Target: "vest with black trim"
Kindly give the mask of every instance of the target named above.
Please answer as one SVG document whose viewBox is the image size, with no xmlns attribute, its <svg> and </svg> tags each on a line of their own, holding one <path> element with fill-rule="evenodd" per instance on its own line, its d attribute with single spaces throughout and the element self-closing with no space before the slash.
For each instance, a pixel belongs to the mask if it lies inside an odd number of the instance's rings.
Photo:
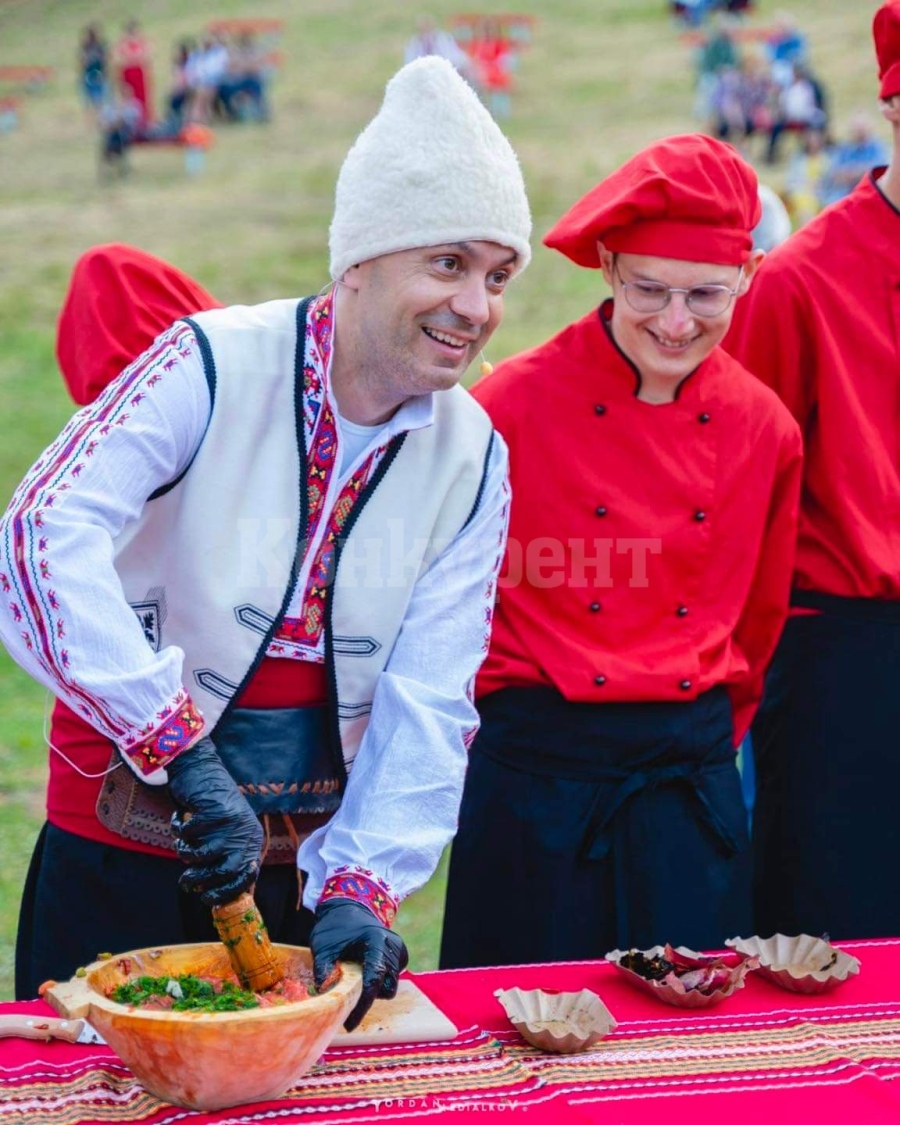
<svg viewBox="0 0 900 1125">
<path fill-rule="evenodd" d="M 307 455 L 303 416 L 303 376 L 306 303 L 292 299 L 207 311 L 190 318 L 200 344 L 213 403 L 208 427 L 193 460 L 179 478 L 148 501 L 141 515 L 115 540 L 115 566 L 129 602 L 139 615 L 149 608 L 156 620 L 154 643 L 158 651 L 172 645 L 184 651 L 183 681 L 211 732 L 253 674 L 289 604 L 304 556 L 307 521 Z M 396 436 L 349 514 L 336 555 L 326 612 L 326 655 L 336 747 L 349 767 L 367 726 L 376 683 L 388 660 L 418 577 L 461 531 L 477 507 L 494 433 L 487 415 L 462 387 L 434 394 L 434 424 Z"/>
</svg>

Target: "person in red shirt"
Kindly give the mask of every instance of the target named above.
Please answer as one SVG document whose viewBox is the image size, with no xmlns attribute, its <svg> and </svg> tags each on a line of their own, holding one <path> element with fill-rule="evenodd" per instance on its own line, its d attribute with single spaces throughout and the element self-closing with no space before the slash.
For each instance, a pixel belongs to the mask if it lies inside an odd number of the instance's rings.
<svg viewBox="0 0 900 1125">
<path fill-rule="evenodd" d="M 137 20 L 130 20 L 125 25 L 122 35 L 115 45 L 113 53 L 114 61 L 119 80 L 129 88 L 140 107 L 140 115 L 139 128 L 142 132 L 153 123 L 154 114 L 152 104 L 150 71 L 151 61 L 149 44 Z"/>
<path fill-rule="evenodd" d="M 893 147 L 890 165 L 867 174 L 850 195 L 822 212 L 767 258 L 724 346 L 780 395 L 801 426 L 806 452 L 791 614 L 767 684 L 766 701 L 752 732 L 759 777 L 754 827 L 756 930 L 761 933 L 826 932 L 836 938 L 896 935 L 900 930 L 900 895 L 885 892 L 881 863 L 890 861 L 900 837 L 893 784 L 900 713 L 900 407 L 900 264 L 900 2 L 880 7 L 873 20 L 883 114 L 892 127 Z M 888 889 L 896 889 L 897 877 L 888 876 Z"/>
<path fill-rule="evenodd" d="M 476 686 L 483 727 L 472 745 L 460 822 L 451 857 L 441 958 L 443 967 L 592 958 L 611 950 L 667 942 L 708 949 L 747 929 L 750 918 L 749 840 L 735 750 L 748 729 L 787 610 L 801 470 L 800 431 L 782 402 L 718 346 L 762 256 L 750 239 L 760 214 L 755 173 L 731 146 L 703 135 L 670 137 L 641 152 L 587 194 L 551 229 L 544 242 L 582 266 L 601 270 L 614 295 L 547 342 L 500 365 L 472 391 L 509 445 L 512 494 L 510 534 L 489 652 Z"/>
</svg>

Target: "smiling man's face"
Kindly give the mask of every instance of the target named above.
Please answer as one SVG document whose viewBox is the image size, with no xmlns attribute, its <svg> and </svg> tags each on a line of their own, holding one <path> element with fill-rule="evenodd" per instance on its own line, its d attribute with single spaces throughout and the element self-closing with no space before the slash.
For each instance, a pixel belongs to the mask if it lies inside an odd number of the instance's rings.
<svg viewBox="0 0 900 1125">
<path fill-rule="evenodd" d="M 754 256 L 742 267 L 626 253 L 613 254 L 601 249 L 601 259 L 604 275 L 613 290 L 612 334 L 618 346 L 639 371 L 644 382 L 655 387 L 668 387 L 672 390 L 700 364 L 721 341 L 729 328 L 734 310 L 734 300 L 745 292 L 758 262 Z M 701 316 L 688 307 L 685 293 L 671 293 L 665 307 L 655 312 L 639 312 L 629 303 L 623 283 L 633 294 L 659 285 L 688 290 L 702 290 L 706 287 L 723 287 L 736 290 L 735 296 L 717 316 Z"/>
<path fill-rule="evenodd" d="M 502 318 L 505 287 L 516 270 L 516 253 L 493 242 L 471 241 L 401 251 L 374 258 L 347 272 L 343 281 L 356 290 L 356 312 L 365 352 L 360 358 L 368 380 L 374 380 L 401 398 L 447 389 L 455 385 L 490 338 Z"/>
</svg>

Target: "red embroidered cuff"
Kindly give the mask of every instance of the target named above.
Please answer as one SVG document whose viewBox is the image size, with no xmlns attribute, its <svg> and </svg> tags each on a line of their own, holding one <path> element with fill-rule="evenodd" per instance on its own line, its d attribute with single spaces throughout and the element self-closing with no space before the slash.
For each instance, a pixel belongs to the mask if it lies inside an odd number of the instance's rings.
<svg viewBox="0 0 900 1125">
<path fill-rule="evenodd" d="M 163 767 L 195 740 L 197 735 L 203 728 L 203 718 L 191 700 L 187 699 L 165 724 L 147 741 L 123 750 L 135 768 L 143 775 L 148 775 Z"/>
<path fill-rule="evenodd" d="M 389 928 L 395 919 L 398 907 L 398 902 L 391 893 L 386 882 L 375 875 L 372 871 L 357 867 L 341 866 L 326 880 L 319 903 L 335 898 L 348 898 L 363 904 L 371 910 L 383 925 Z"/>
</svg>

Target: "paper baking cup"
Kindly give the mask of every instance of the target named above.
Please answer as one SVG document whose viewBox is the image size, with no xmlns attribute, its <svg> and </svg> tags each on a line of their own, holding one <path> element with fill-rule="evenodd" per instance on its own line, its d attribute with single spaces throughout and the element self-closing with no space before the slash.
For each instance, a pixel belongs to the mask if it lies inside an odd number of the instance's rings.
<svg viewBox="0 0 900 1125">
<path fill-rule="evenodd" d="M 610 1012 L 596 994 L 586 989 L 577 992 L 550 992 L 539 989 L 525 991 L 516 987 L 494 992 L 512 1023 L 525 1040 L 541 1050 L 558 1053 L 575 1053 L 586 1050 L 614 1030 L 616 1023 Z"/>
<path fill-rule="evenodd" d="M 767 938 L 753 937 L 728 939 L 725 944 L 742 957 L 758 958 L 760 975 L 778 986 L 793 992 L 812 994 L 824 993 L 837 987 L 859 972 L 860 964 L 858 959 L 838 949 L 821 938 L 808 935 L 787 936 L 779 933 Z"/>
<path fill-rule="evenodd" d="M 614 950 L 606 954 L 606 960 L 612 963 L 628 982 L 658 999 L 673 1006 L 688 1008 L 703 1008 L 720 1003 L 738 989 L 743 987 L 746 974 L 756 968 L 758 963 L 754 956 L 743 959 L 729 969 L 728 978 L 723 985 L 709 992 L 703 992 L 697 989 L 688 990 L 676 979 L 674 983 L 648 979 L 621 964 L 621 960 L 629 953 L 638 952 L 649 958 L 666 954 L 666 946 L 656 946 L 645 950 Z M 721 958 L 703 955 L 685 947 L 675 947 L 675 951 L 687 957 L 700 959 L 709 963 L 721 961 Z"/>
</svg>

